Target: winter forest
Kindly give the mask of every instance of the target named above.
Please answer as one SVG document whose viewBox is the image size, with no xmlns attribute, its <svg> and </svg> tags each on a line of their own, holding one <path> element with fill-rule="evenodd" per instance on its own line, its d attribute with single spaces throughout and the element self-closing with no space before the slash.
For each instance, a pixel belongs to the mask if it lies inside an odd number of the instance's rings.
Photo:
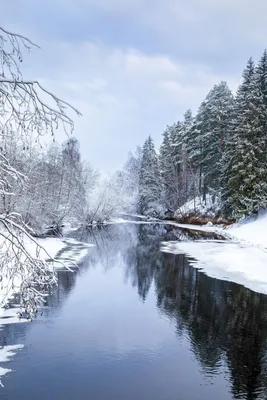
<svg viewBox="0 0 267 400">
<path fill-rule="evenodd" d="M 231 91 L 226 82 L 219 83 L 214 86 L 200 105 L 195 117 L 190 110 L 185 112 L 183 120 L 168 126 L 163 134 L 163 140 L 158 153 L 155 149 L 152 137 L 148 137 L 143 146 L 140 162 L 138 193 L 138 205 L 140 213 L 160 215 L 167 209 L 174 211 L 189 200 L 200 197 L 204 203 L 208 195 L 219 210 L 220 214 L 237 218 L 255 213 L 267 206 L 267 155 L 267 53 L 265 50 L 257 66 L 250 58 L 242 74 L 242 81 L 235 96 Z"/>
<path fill-rule="evenodd" d="M 38 81 L 24 81 L 21 67 L 25 53 L 38 47 L 26 37 L 6 31 L 1 27 L 0 34 L 1 73 L 0 84 L 0 125 L 1 129 L 0 160 L 1 175 L 0 200 L 2 229 L 1 233 L 2 247 L 0 266 L 12 285 L 18 279 L 24 303 L 34 311 L 42 297 L 42 290 L 55 279 L 47 264 L 36 255 L 40 249 L 40 245 L 36 243 L 38 251 L 33 257 L 24 241 L 40 237 L 49 229 L 59 230 L 64 225 L 76 226 L 81 225 L 86 227 L 106 222 L 121 212 L 164 218 L 166 210 L 175 211 L 189 200 L 201 198 L 204 203 L 208 197 L 216 206 L 219 214 L 236 218 L 258 212 L 267 205 L 266 151 L 267 147 L 267 51 L 256 66 L 250 58 L 243 73 L 243 80 L 234 97 L 226 82 L 217 83 L 206 96 L 194 117 L 190 110 L 186 111 L 183 120 L 168 126 L 163 134 L 163 141 L 157 153 L 151 134 L 141 148 L 137 147 L 135 153 L 130 152 L 124 167 L 106 178 L 81 158 L 78 140 L 72 134 L 74 123 L 68 114 L 79 114 L 78 110 L 48 91 Z M 58 129 L 66 133 L 64 143 L 58 142 Z M 41 291 L 35 289 L 37 282 Z M 44 140 L 50 135 L 51 141 Z"/>
<path fill-rule="evenodd" d="M 1 306 L 6 305 L 15 292 L 20 294 L 20 304 L 26 316 L 32 318 L 43 301 L 47 289 L 57 281 L 54 265 L 50 261 L 56 262 L 48 250 L 41 245 L 39 238 L 58 233 L 65 224 L 77 226 L 80 222 L 87 225 L 93 222 L 102 222 L 110 217 L 117 207 L 112 179 L 100 179 L 99 173 L 92 168 L 88 163 L 81 160 L 78 140 L 73 135 L 74 124 L 70 115 L 80 115 L 79 111 L 46 89 L 37 80 L 24 80 L 22 67 L 25 54 L 38 46 L 29 39 L 21 35 L 7 31 L 0 26 L 0 127 L 1 131 L 0 146 L 0 219 L 1 223 L 0 236 L 1 247 L 0 258 L 0 298 Z M 58 142 L 58 131 L 64 133 L 65 141 Z M 39 256 L 43 251 L 43 257 Z"/>
<path fill-rule="evenodd" d="M 214 399 L 220 393 L 220 399 L 267 399 L 267 327 L 267 237 L 267 51 L 254 45 L 255 33 L 250 48 L 243 36 L 245 55 L 239 47 L 236 55 L 227 42 L 223 53 L 221 44 L 225 39 L 219 28 L 220 41 L 214 36 L 209 48 L 200 34 L 197 53 L 190 45 L 189 29 L 194 47 L 196 40 L 192 22 L 200 21 L 201 30 L 213 9 L 207 33 L 208 40 L 221 15 L 226 16 L 227 35 L 236 35 L 236 29 L 228 32 L 229 10 L 222 2 L 204 2 L 146 1 L 84 1 L 42 2 L 30 1 L 26 5 L 3 3 L 7 29 L 0 25 L 0 397 L 10 400 L 36 398 L 40 400 L 54 399 L 137 400 Z M 179 29 L 188 40 L 178 42 L 175 29 L 182 13 Z M 258 54 L 256 62 L 251 58 L 246 61 L 250 54 Z M 234 93 L 230 82 L 239 82 Z"/>
</svg>

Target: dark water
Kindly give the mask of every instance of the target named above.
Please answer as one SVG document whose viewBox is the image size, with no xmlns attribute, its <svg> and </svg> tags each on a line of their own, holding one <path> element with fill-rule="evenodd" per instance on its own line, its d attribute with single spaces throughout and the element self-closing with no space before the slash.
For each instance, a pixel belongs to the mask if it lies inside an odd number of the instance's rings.
<svg viewBox="0 0 267 400">
<path fill-rule="evenodd" d="M 26 344 L 11 361 L 0 365 L 16 371 L 1 379 L 6 387 L 0 389 L 0 399 L 15 400 L 89 400 L 194 400 L 267 399 L 267 297 L 235 284 L 210 278 L 190 266 L 186 257 L 159 252 L 160 241 L 198 239 L 197 233 L 160 226 L 123 224 L 90 233 L 80 238 L 96 244 L 78 272 L 59 272 L 59 287 L 52 292 L 42 316 L 32 323 L 7 325 L 0 332 L 0 345 Z"/>
</svg>

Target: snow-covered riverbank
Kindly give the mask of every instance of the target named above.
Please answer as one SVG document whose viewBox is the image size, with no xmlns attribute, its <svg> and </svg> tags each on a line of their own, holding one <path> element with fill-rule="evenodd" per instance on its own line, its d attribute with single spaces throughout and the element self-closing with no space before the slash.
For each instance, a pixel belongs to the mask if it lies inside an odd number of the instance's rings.
<svg viewBox="0 0 267 400">
<path fill-rule="evenodd" d="M 94 245 L 78 241 L 74 239 L 70 238 L 52 238 L 38 239 L 37 238 L 37 242 L 41 247 L 39 256 L 41 259 L 46 261 L 50 259 L 50 258 L 54 260 L 59 261 L 52 264 L 54 268 L 59 269 L 70 268 L 74 266 L 79 264 L 88 253 L 88 249 Z M 33 243 L 29 243 L 29 248 L 33 256 L 37 246 Z"/>
<path fill-rule="evenodd" d="M 257 247 L 263 250 L 266 249 L 267 252 L 267 213 L 266 211 L 259 214 L 259 216 L 252 218 L 254 217 L 247 218 L 240 222 L 229 227 L 225 232 L 240 241 Z"/>
<path fill-rule="evenodd" d="M 198 268 L 209 276 L 223 280 L 227 280 L 241 284 L 250 289 L 258 292 L 267 294 L 267 239 L 266 235 L 267 225 L 267 214 L 266 212 L 255 218 L 247 218 L 242 222 L 229 227 L 228 229 L 202 226 L 201 228 L 193 227 L 193 229 L 197 229 L 216 232 L 229 238 L 229 241 L 205 241 L 183 242 L 168 242 L 162 243 L 161 251 L 177 254 L 185 254 L 190 257 L 191 263 L 194 267 Z M 190 228 L 190 226 L 185 227 Z"/>
<path fill-rule="evenodd" d="M 4 346 L 0 348 L 0 362 L 1 364 L 10 361 L 11 358 L 16 355 L 17 351 L 21 350 L 24 346 L 19 344 L 17 345 L 12 345 Z M 4 376 L 8 373 L 12 371 L 11 369 L 0 366 L 0 377 Z M 0 381 L 0 386 L 4 386 L 2 383 L 1 378 Z"/>
<path fill-rule="evenodd" d="M 204 241 L 184 242 L 166 242 L 162 243 L 161 251 L 176 254 L 186 254 L 190 259 L 190 263 L 195 267 L 199 269 L 204 273 L 211 277 L 223 280 L 234 282 L 242 285 L 254 291 L 267 294 L 267 253 L 263 252 L 257 248 L 242 244 L 229 241 L 216 241 L 202 240 Z"/>
<path fill-rule="evenodd" d="M 56 262 L 51 263 L 51 268 L 61 269 L 74 267 L 81 263 L 88 253 L 89 248 L 94 245 L 83 243 L 73 239 L 59 238 L 34 239 L 34 242 L 28 238 L 24 238 L 24 243 L 26 250 L 31 254 L 32 258 L 37 256 L 37 244 L 41 246 L 38 252 L 38 258 L 44 261 L 55 260 Z M 21 281 L 20 277 L 16 277 L 14 281 L 10 282 L 7 278 L 3 277 L 1 282 L 0 299 L 1 304 L 0 311 L 0 330 L 2 330 L 4 325 L 18 323 L 25 323 L 30 321 L 20 317 L 20 308 L 17 307 L 9 308 L 8 304 L 15 294 L 19 292 Z M 11 359 L 19 350 L 23 348 L 23 345 L 17 344 L 0 348 L 0 378 L 8 373 L 12 370 L 5 368 L 1 365 Z M 1 379 L 0 380 L 0 385 L 3 386 Z"/>
<path fill-rule="evenodd" d="M 86 256 L 89 249 L 92 245 L 68 238 L 56 238 L 34 239 L 34 242 L 27 237 L 23 239 L 25 248 L 32 257 L 45 261 L 53 261 L 48 263 L 51 269 L 70 269 L 77 266 Z M 16 293 L 19 293 L 22 279 L 21 276 L 17 276 L 11 281 L 7 275 L 7 277 L 3 276 L 1 280 L 0 291 L 0 329 L 2 324 L 8 324 L 18 322 L 27 322 L 22 318 L 18 319 L 19 308 L 7 308 L 8 303 Z"/>
</svg>

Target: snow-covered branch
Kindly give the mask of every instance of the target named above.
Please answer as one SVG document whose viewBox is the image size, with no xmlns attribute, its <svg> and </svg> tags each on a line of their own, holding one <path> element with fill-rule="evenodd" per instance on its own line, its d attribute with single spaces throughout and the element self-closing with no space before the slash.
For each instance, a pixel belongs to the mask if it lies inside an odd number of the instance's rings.
<svg viewBox="0 0 267 400">
<path fill-rule="evenodd" d="M 40 155 L 31 144 L 41 136 L 49 132 L 53 137 L 56 130 L 62 127 L 67 134 L 73 132 L 74 124 L 69 112 L 73 112 L 77 115 L 81 115 L 77 109 L 48 90 L 39 81 L 24 79 L 21 69 L 24 53 L 38 46 L 25 36 L 8 31 L 0 26 L 0 181 L 0 306 L 7 302 L 11 294 L 18 292 L 21 298 L 21 305 L 31 319 L 41 303 L 48 288 L 57 281 L 51 264 L 40 257 L 41 251 L 47 260 L 51 258 L 45 249 L 41 247 L 31 234 L 35 230 L 37 221 L 47 210 L 51 210 L 57 187 L 58 179 L 53 184 L 53 178 L 59 175 L 62 185 L 62 195 L 58 196 L 58 207 L 68 200 L 65 209 L 69 209 L 70 205 L 74 207 L 74 200 L 79 192 L 82 198 L 83 192 L 81 182 L 82 176 L 78 161 L 68 165 L 66 170 L 60 162 L 63 158 L 61 153 L 54 165 L 61 170 L 50 172 L 54 158 L 41 162 Z M 67 187 L 69 193 L 62 199 Z M 67 186 L 72 180 L 75 184 Z M 56 214 L 60 210 L 53 210 Z"/>
<path fill-rule="evenodd" d="M 0 27 L 0 66 L 1 70 L 0 77 L 0 129 L 4 135 L 12 129 L 25 134 L 33 132 L 38 135 L 43 135 L 49 131 L 53 136 L 55 130 L 61 125 L 66 132 L 72 132 L 74 127 L 73 120 L 69 117 L 68 112 L 73 111 L 76 115 L 81 115 L 79 111 L 67 102 L 59 98 L 54 94 L 43 87 L 40 82 L 33 80 L 24 80 L 20 68 L 20 64 L 23 60 L 23 50 L 29 50 L 36 45 L 27 38 L 21 35 L 11 33 Z"/>
</svg>

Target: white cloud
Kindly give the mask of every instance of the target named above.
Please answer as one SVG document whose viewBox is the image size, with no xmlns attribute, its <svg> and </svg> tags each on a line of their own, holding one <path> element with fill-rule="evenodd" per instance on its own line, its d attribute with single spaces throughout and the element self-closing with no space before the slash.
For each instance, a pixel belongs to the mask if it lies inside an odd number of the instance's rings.
<svg viewBox="0 0 267 400">
<path fill-rule="evenodd" d="M 131 74 L 145 77 L 151 79 L 159 79 L 162 74 L 166 75 L 178 75 L 179 71 L 178 65 L 173 62 L 169 57 L 161 55 L 146 55 L 134 49 L 129 49 L 120 55 L 125 59 L 125 68 L 127 73 Z"/>
<path fill-rule="evenodd" d="M 180 118 L 185 110 L 190 107 L 195 110 L 212 86 L 222 80 L 226 80 L 234 91 L 240 79 L 241 71 L 248 57 L 255 54 L 258 59 L 267 34 L 265 19 L 267 4 L 265 0 L 255 0 L 251 8 L 251 1 L 241 0 L 230 1 L 200 0 L 179 1 L 175 0 L 60 0 L 56 2 L 51 0 L 37 4 L 31 0 L 25 0 L 22 8 L 20 0 L 3 3 L 6 24 L 19 32 L 28 34 L 42 45 L 42 51 L 35 51 L 24 65 L 25 76 L 39 78 L 52 90 L 81 109 L 84 116 L 77 121 L 76 134 L 81 142 L 81 148 L 85 157 L 98 167 L 110 168 L 121 163 L 129 150 L 142 143 L 149 133 L 159 142 L 164 127 Z"/>
<path fill-rule="evenodd" d="M 55 68 L 51 68 L 50 75 L 47 85 L 81 110 L 83 117 L 77 120 L 76 133 L 81 142 L 83 154 L 96 166 L 105 168 L 116 167 L 122 163 L 127 152 L 138 144 L 142 144 L 147 134 L 152 134 L 159 144 L 161 134 L 167 124 L 171 124 L 181 116 L 187 108 L 191 107 L 195 110 L 204 97 L 214 84 L 223 79 L 232 78 L 225 75 L 216 75 L 204 66 L 191 64 L 185 65 L 165 55 L 157 54 L 148 55 L 132 48 L 126 49 L 115 48 L 98 43 L 88 42 L 79 45 L 75 44 L 57 43 L 50 49 L 50 59 Z M 44 68 L 44 78 L 48 79 Z M 64 74 L 61 66 L 64 65 Z"/>
</svg>

